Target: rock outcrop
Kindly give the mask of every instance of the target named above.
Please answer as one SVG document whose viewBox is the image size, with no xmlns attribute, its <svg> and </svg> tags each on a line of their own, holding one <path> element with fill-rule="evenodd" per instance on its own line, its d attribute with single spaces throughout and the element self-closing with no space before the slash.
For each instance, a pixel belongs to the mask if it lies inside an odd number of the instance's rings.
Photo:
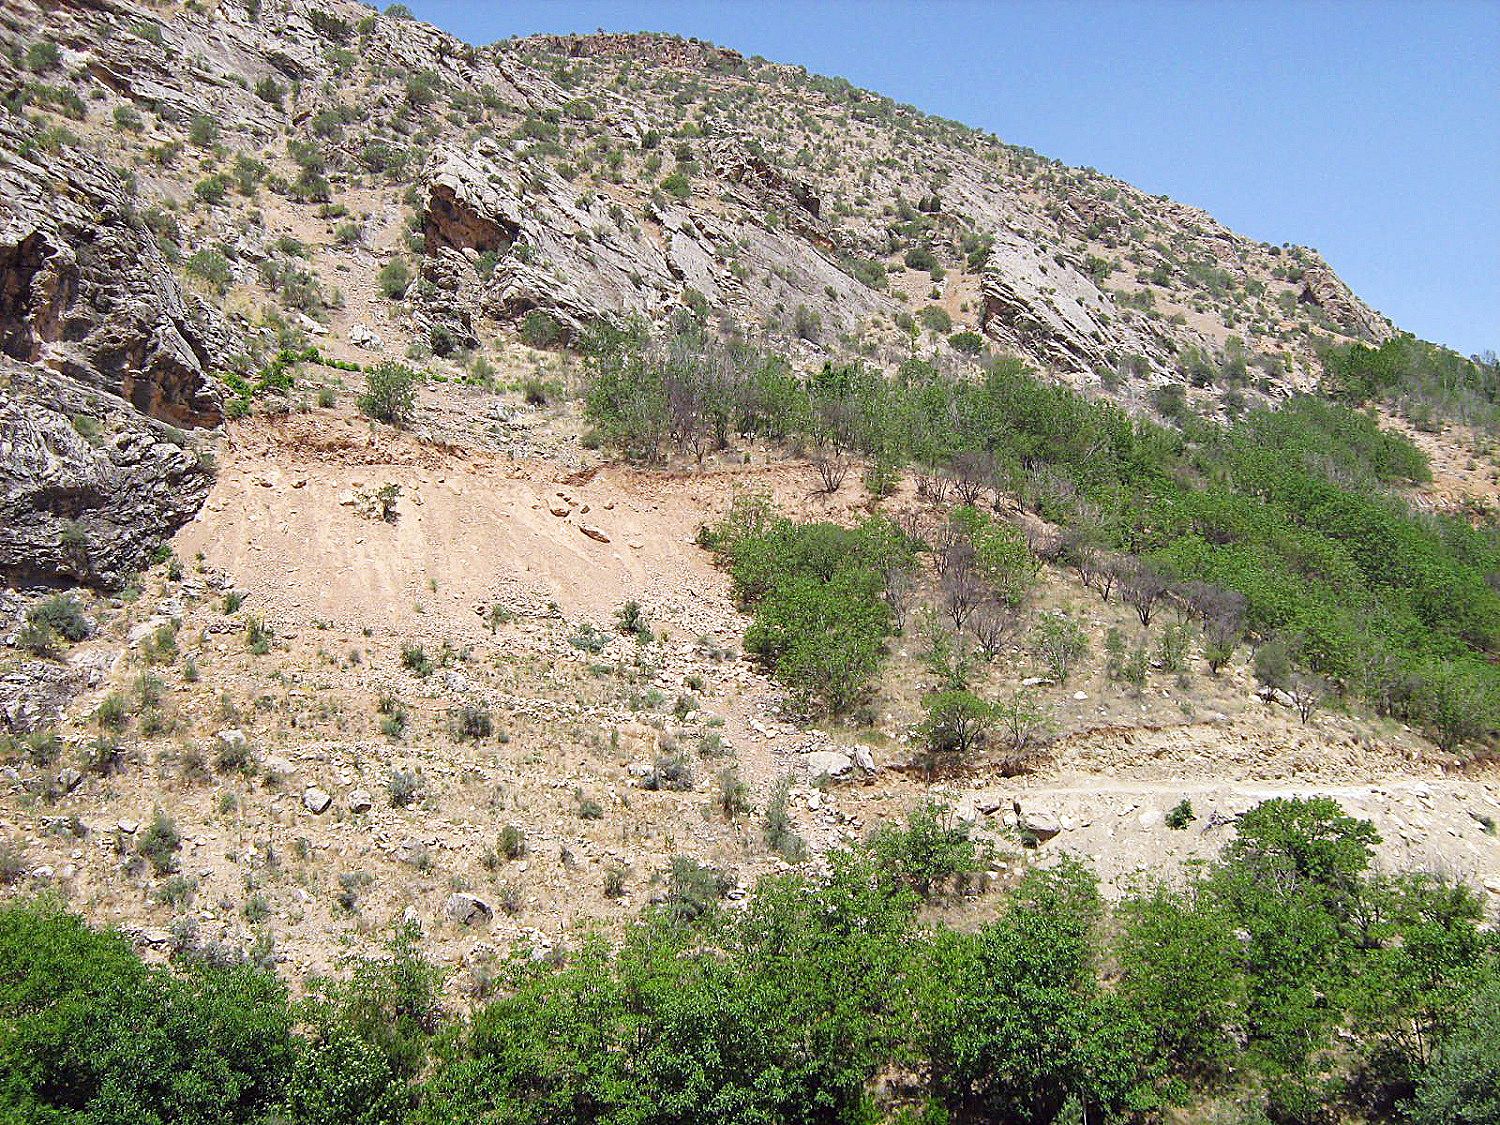
<svg viewBox="0 0 1500 1125">
<path fill-rule="evenodd" d="M 1352 336 L 1380 344 L 1394 336 L 1394 330 L 1390 322 L 1376 313 L 1357 298 L 1348 287 L 1326 265 L 1319 262 L 1305 267 L 1302 278 L 1303 286 L 1299 299 L 1303 303 L 1320 308 L 1342 330 Z"/>
<path fill-rule="evenodd" d="M 1035 358 L 1050 368 L 1075 373 L 1112 369 L 1126 356 L 1138 356 L 1154 367 L 1165 365 L 1170 357 L 1153 337 L 1122 316 L 1116 304 L 1075 263 L 1060 255 L 1050 257 L 1034 244 L 1011 235 L 998 239 L 987 264 L 981 288 L 980 330 L 1008 351 Z"/>
<path fill-rule="evenodd" d="M 189 431 L 220 424 L 219 392 L 209 372 L 232 345 L 222 321 L 205 303 L 185 297 L 117 177 L 98 160 L 73 147 L 42 155 L 23 121 L 0 117 L 0 408 L 0 572 L 14 582 L 67 578 L 108 585 L 145 563 L 151 551 L 199 509 L 212 480 L 206 461 L 191 450 Z"/>
<path fill-rule="evenodd" d="M 437 152 L 425 172 L 423 277 L 432 284 L 431 296 L 418 307 L 418 321 L 429 331 L 440 325 L 456 342 L 470 343 L 477 315 L 514 323 L 533 310 L 545 311 L 570 334 L 593 322 L 635 316 L 655 321 L 680 305 L 691 288 L 713 304 L 733 308 L 745 322 L 761 323 L 799 302 L 832 303 L 826 318 L 830 329 L 896 306 L 851 278 L 832 258 L 833 237 L 819 219 L 819 202 L 807 187 L 780 175 L 737 141 L 720 140 L 713 149 L 717 160 L 737 178 L 728 195 L 746 209 L 734 215 L 710 211 L 691 200 L 649 207 L 634 221 L 602 195 L 581 195 L 566 181 L 544 169 L 526 174 L 500 145 L 484 140 L 465 152 L 451 147 Z M 757 216 L 780 214 L 785 221 L 772 227 Z M 484 276 L 478 268 L 484 255 L 494 263 Z"/>
</svg>

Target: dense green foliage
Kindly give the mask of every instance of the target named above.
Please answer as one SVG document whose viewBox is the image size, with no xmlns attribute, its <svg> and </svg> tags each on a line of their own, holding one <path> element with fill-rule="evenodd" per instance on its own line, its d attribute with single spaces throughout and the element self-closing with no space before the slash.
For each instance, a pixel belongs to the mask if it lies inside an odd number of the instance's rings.
<svg viewBox="0 0 1500 1125">
<path fill-rule="evenodd" d="M 879 668 L 893 623 L 884 595 L 891 578 L 913 566 L 914 549 L 903 534 L 887 519 L 873 518 L 853 530 L 829 523 L 798 524 L 774 514 L 765 501 L 742 495 L 724 523 L 704 536 L 726 559 L 738 598 L 755 616 L 745 638 L 745 650 L 761 658 L 801 704 L 814 712 L 841 712 L 855 704 Z"/>
<path fill-rule="evenodd" d="M 933 806 L 863 846 L 832 854 L 827 878 L 794 874 L 764 879 L 743 910 L 657 908 L 631 927 L 618 949 L 590 940 L 560 963 L 515 952 L 492 982 L 496 997 L 467 1019 L 443 1005 L 440 972 L 421 960 L 412 931 L 397 934 L 386 956 L 357 964 L 339 981 L 313 981 L 299 1002 L 265 969 L 191 953 L 160 969 L 143 966 L 120 936 L 94 931 L 46 900 L 0 907 L 0 1120 L 66 1122 L 548 1123 L 992 1121 L 1151 1121 L 1164 1108 L 1212 1099 L 1240 1102 L 1250 1119 L 1313 1123 L 1340 1114 L 1388 1121 L 1494 1123 L 1500 1110 L 1494 1073 L 1500 954 L 1470 891 L 1429 876 L 1378 877 L 1368 872 L 1373 829 L 1324 800 L 1272 800 L 1247 813 L 1217 862 L 1182 886 L 1145 885 L 1112 910 L 1103 904 L 1091 872 L 1073 860 L 1031 870 L 999 904 L 996 919 L 966 933 L 923 920 L 920 897 L 975 866 L 974 845 Z"/>
<path fill-rule="evenodd" d="M 1146 576 L 1183 601 L 1204 586 L 1233 595 L 1235 626 L 1261 641 L 1279 635 L 1298 662 L 1372 702 L 1378 711 L 1421 723 L 1449 748 L 1491 735 L 1500 723 L 1500 679 L 1492 658 L 1500 651 L 1500 531 L 1415 511 L 1398 496 L 1400 484 L 1428 479 L 1426 459 L 1409 441 L 1345 405 L 1309 396 L 1247 413 L 1227 428 L 1189 418 L 1180 430 L 1129 417 L 1122 409 L 1040 381 L 1011 359 L 990 360 L 978 379 L 945 373 L 924 360 L 909 360 L 890 377 L 859 364 L 829 365 L 807 379 L 792 375 L 784 360 L 743 345 L 721 344 L 694 327 L 662 342 L 616 333 L 592 341 L 586 410 L 600 438 L 635 457 L 658 459 L 672 443 L 698 454 L 741 434 L 808 446 L 831 488 L 843 478 L 831 469 L 858 455 L 887 475 L 908 468 L 931 495 L 952 488 L 964 504 L 1017 504 L 1069 529 L 1063 562 L 1101 553 L 1147 563 Z M 852 575 L 792 586 L 793 564 L 782 597 L 813 612 L 853 606 Z M 995 561 L 1024 585 L 1021 554 L 1002 539 L 994 544 Z M 752 607 L 769 592 L 740 587 Z M 866 622 L 861 637 L 880 632 Z"/>
<path fill-rule="evenodd" d="M 1473 359 L 1408 335 L 1399 335 L 1376 348 L 1354 343 L 1328 349 L 1323 358 L 1328 391 L 1354 405 L 1377 400 L 1395 407 L 1421 429 L 1434 429 L 1449 419 L 1471 424 L 1493 433 L 1500 427 L 1500 365 L 1493 354 Z"/>
</svg>

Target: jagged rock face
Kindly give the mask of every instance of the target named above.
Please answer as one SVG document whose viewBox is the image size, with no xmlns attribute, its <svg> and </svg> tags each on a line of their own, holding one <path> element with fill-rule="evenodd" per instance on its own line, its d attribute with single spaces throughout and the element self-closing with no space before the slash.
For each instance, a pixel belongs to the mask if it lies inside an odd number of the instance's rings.
<svg viewBox="0 0 1500 1125">
<path fill-rule="evenodd" d="M 181 430 L 217 426 L 221 420 L 219 393 L 208 371 L 232 346 L 227 330 L 206 303 L 186 300 L 150 236 L 133 216 L 121 182 L 98 161 L 72 148 L 50 156 L 27 156 L 25 125 L 0 119 L 0 388 L 0 572 L 14 582 L 68 578 L 109 585 L 143 564 L 159 543 L 199 510 L 212 476 L 184 446 Z"/>
<path fill-rule="evenodd" d="M 1326 265 L 1316 264 L 1305 269 L 1303 276 L 1303 289 L 1299 299 L 1304 303 L 1319 307 L 1341 328 L 1350 335 L 1380 343 L 1392 338 L 1394 333 L 1390 324 L 1357 299 L 1349 288 Z"/>
<path fill-rule="evenodd" d="M 521 184 L 522 171 L 499 147 L 484 141 L 465 152 L 451 147 L 437 152 L 425 172 L 424 275 L 439 292 L 417 312 L 422 324 L 441 325 L 461 340 L 471 340 L 475 312 L 512 322 L 534 309 L 544 310 L 575 333 L 592 322 L 636 315 L 655 320 L 680 305 L 688 288 L 703 294 L 713 304 L 734 309 L 746 321 L 759 321 L 789 302 L 833 303 L 828 319 L 836 326 L 898 307 L 848 276 L 822 247 L 832 242 L 823 230 L 816 245 L 804 232 L 818 230 L 818 201 L 807 188 L 758 165 L 740 143 L 725 138 L 714 148 L 717 154 L 738 153 L 739 183 L 764 201 L 772 195 L 794 220 L 773 228 L 745 216 L 717 214 L 690 201 L 654 208 L 645 224 L 620 223 L 600 196 L 582 204 L 567 181 L 544 172 Z M 499 255 L 491 276 L 481 280 L 476 267 L 480 254 Z"/>
<path fill-rule="evenodd" d="M 592 35 L 543 35 L 532 37 L 532 41 L 546 46 L 553 51 L 573 57 L 611 57 L 677 68 L 693 68 L 721 72 L 737 73 L 744 68 L 746 61 L 742 52 L 695 39 L 683 39 L 622 33 L 600 33 Z"/>
<path fill-rule="evenodd" d="M 712 139 L 706 147 L 707 162 L 718 177 L 735 188 L 730 192 L 741 205 L 763 212 L 781 214 L 788 224 L 825 250 L 835 250 L 833 231 L 822 221 L 822 202 L 808 183 L 784 174 L 737 137 L 726 136 Z"/>
<path fill-rule="evenodd" d="M 1047 365 L 1063 372 L 1087 372 L 1113 368 L 1126 356 L 1137 356 L 1158 367 L 1169 359 L 1158 341 L 1134 323 L 1119 316 L 1120 310 L 1074 262 L 1045 256 L 1035 245 L 1012 236 L 996 244 L 988 262 L 982 286 L 981 331 L 1010 351 L 1041 358 Z"/>
</svg>

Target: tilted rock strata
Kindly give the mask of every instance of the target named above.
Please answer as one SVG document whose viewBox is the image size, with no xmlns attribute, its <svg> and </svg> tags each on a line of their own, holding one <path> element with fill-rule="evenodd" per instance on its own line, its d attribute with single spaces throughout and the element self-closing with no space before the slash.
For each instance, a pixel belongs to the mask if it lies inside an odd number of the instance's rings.
<svg viewBox="0 0 1500 1125">
<path fill-rule="evenodd" d="M 28 156 L 24 126 L 0 118 L 0 405 L 0 571 L 14 580 L 61 578 L 109 584 L 144 564 L 155 547 L 199 510 L 212 476 L 187 445 L 183 431 L 220 424 L 220 394 L 208 371 L 233 345 L 227 329 L 206 302 L 186 299 L 150 236 L 135 218 L 120 181 L 98 161 L 73 148 L 44 158 Z"/>
</svg>

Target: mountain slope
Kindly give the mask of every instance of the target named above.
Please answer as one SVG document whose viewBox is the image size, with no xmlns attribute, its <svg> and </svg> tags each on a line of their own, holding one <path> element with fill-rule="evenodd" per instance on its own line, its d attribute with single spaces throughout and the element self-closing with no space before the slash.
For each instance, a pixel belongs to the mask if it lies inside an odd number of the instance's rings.
<svg viewBox="0 0 1500 1125">
<path fill-rule="evenodd" d="M 929 307 L 1046 367 L 1089 379 L 1111 370 L 1206 380 L 1196 348 L 1214 355 L 1236 335 L 1271 392 L 1311 382 L 1313 349 L 1321 338 L 1385 339 L 1391 327 L 1359 302 L 1310 250 L 1269 247 L 1230 232 L 1204 214 L 1092 172 L 1065 166 L 834 81 L 702 44 L 649 35 L 522 39 L 475 49 L 425 25 L 378 16 L 355 4 L 276 3 L 139 10 L 111 1 L 9 8 L 11 37 L 59 43 L 65 54 L 46 74 L 9 67 L 8 88 L 33 88 L 33 107 L 77 95 L 86 118 L 66 127 L 98 142 L 121 167 L 134 167 L 144 204 L 163 197 L 190 208 L 195 229 L 183 235 L 183 254 L 229 240 L 232 272 L 248 274 L 266 250 L 242 220 L 256 204 L 232 189 L 221 202 L 188 194 L 207 175 L 252 183 L 265 160 L 270 194 L 316 206 L 363 184 L 409 204 L 422 246 L 374 245 L 378 254 L 410 253 L 438 294 L 416 295 L 411 325 L 466 345 L 538 308 L 570 328 L 626 312 L 657 316 L 698 295 L 745 326 L 800 333 L 830 350 L 848 349 L 840 334 L 896 338 L 892 318 Z M 195 119 L 214 126 L 210 144 L 191 145 Z"/>
</svg>

